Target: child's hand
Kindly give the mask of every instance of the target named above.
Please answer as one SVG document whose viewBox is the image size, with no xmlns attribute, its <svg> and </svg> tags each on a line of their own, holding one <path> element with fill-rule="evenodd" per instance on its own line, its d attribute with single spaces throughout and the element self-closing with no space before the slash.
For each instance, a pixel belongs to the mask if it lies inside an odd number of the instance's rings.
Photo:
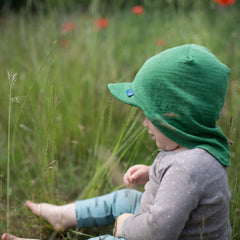
<svg viewBox="0 0 240 240">
<path fill-rule="evenodd" d="M 135 165 L 129 168 L 125 174 L 123 178 L 123 181 L 125 185 L 129 187 L 133 187 L 135 185 L 142 185 L 146 183 L 149 179 L 149 166 L 138 164 L 140 165 Z"/>
<path fill-rule="evenodd" d="M 113 231 L 113 235 L 116 237 L 120 238 L 122 237 L 121 230 L 122 225 L 125 219 L 131 215 L 134 215 L 129 213 L 123 213 L 125 214 L 121 214 L 117 219 L 115 223 L 115 225 Z"/>
</svg>

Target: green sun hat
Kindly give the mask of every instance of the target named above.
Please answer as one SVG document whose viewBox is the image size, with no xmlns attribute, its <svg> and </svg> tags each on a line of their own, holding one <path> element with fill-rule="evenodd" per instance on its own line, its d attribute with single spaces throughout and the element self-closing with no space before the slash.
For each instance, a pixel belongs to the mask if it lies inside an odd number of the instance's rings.
<svg viewBox="0 0 240 240">
<path fill-rule="evenodd" d="M 145 115 L 162 133 L 175 142 L 187 148 L 203 148 L 211 154 L 225 166 L 230 166 L 230 152 L 227 139 L 221 130 L 216 124 L 221 112 L 225 99 L 230 71 L 227 66 L 222 63 L 205 47 L 193 44 L 187 44 L 166 50 L 148 59 L 141 68 L 136 75 L 133 82 L 128 82 L 109 84 L 108 85 L 110 91 L 118 100 L 142 109 Z"/>
</svg>

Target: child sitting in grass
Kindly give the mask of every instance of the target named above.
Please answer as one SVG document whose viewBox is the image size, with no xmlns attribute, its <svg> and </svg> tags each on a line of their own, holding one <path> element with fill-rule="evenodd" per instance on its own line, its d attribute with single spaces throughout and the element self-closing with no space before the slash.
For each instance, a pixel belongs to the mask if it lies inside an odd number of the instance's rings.
<svg viewBox="0 0 240 240">
<path fill-rule="evenodd" d="M 135 77 L 133 82 L 110 84 L 108 86 L 112 94 L 121 101 L 140 108 L 145 116 L 144 125 L 160 150 L 158 155 L 151 166 L 141 165 L 136 165 L 130 168 L 124 176 L 124 183 L 128 186 L 146 184 L 144 193 L 131 189 L 125 189 L 113 192 L 107 195 L 85 200 L 80 200 L 64 206 L 56 206 L 44 203 L 38 204 L 29 201 L 25 204 L 35 215 L 43 217 L 58 231 L 63 231 L 71 227 L 79 226 L 78 228 L 108 225 L 115 221 L 113 235 L 107 235 L 90 239 L 96 239 L 159 240 L 226 240 L 231 239 L 231 228 L 229 220 L 229 204 L 230 194 L 226 169 L 230 164 L 230 153 L 227 140 L 220 128 L 215 125 L 223 106 L 228 83 L 229 69 L 223 64 L 206 48 L 193 44 L 188 44 L 166 50 L 147 60 Z M 6 233 L 2 235 L 2 240 L 17 240 L 22 239 Z"/>
</svg>

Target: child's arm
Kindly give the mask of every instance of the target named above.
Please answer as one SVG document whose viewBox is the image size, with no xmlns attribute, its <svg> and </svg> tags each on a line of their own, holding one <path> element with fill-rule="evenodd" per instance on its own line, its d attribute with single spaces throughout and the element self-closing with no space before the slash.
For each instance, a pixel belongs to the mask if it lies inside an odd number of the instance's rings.
<svg viewBox="0 0 240 240">
<path fill-rule="evenodd" d="M 123 181 L 125 185 L 129 187 L 133 187 L 135 185 L 142 185 L 146 183 L 149 179 L 149 168 L 151 167 L 144 165 L 138 164 L 133 166 L 128 169 L 123 178 Z"/>
</svg>

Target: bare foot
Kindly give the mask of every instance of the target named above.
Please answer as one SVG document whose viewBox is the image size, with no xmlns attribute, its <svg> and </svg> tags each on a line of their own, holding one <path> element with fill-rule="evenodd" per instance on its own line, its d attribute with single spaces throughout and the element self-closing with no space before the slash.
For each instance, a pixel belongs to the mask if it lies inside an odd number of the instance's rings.
<svg viewBox="0 0 240 240">
<path fill-rule="evenodd" d="M 3 234 L 1 239 L 4 240 L 34 240 L 34 239 L 20 238 L 19 238 L 15 236 L 10 234 L 5 233 Z"/>
<path fill-rule="evenodd" d="M 77 226 L 77 222 L 75 210 L 75 203 L 65 205 L 61 206 L 51 205 L 53 204 L 42 203 L 38 204 L 30 201 L 26 201 L 26 206 L 37 216 L 43 217 L 45 220 L 49 222 L 56 231 L 64 231 L 69 228 L 72 227 Z M 15 238 L 13 239 L 9 239 L 11 240 L 15 240 Z M 5 240 L 7 239 L 2 239 Z"/>
</svg>

